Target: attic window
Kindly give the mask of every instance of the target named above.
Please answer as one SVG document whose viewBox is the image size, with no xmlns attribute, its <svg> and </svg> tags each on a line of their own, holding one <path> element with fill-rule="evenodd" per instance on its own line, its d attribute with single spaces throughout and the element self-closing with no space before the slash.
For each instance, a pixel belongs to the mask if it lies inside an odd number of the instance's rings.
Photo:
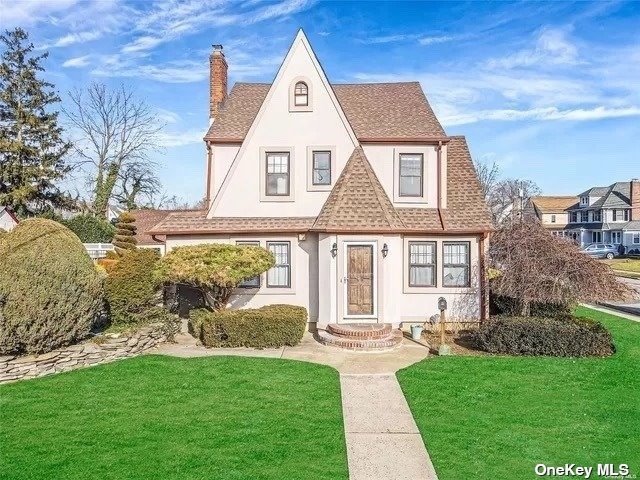
<svg viewBox="0 0 640 480">
<path fill-rule="evenodd" d="M 294 106 L 309 106 L 309 93 L 307 83 L 300 81 L 295 84 L 294 95 Z"/>
</svg>

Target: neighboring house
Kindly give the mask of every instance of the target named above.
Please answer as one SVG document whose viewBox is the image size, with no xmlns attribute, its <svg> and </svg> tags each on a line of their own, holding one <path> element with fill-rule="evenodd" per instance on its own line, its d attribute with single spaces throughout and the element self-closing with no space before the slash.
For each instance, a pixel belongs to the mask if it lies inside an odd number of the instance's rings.
<svg viewBox="0 0 640 480">
<path fill-rule="evenodd" d="M 165 245 L 166 235 L 152 235 L 148 233 L 150 229 L 163 220 L 169 213 L 194 212 L 197 210 L 176 210 L 144 209 L 130 211 L 135 219 L 137 247 L 141 248 L 154 249 L 158 251 L 160 255 L 164 255 L 166 250 Z"/>
<path fill-rule="evenodd" d="M 628 251 L 640 248 L 640 179 L 633 179 L 628 182 L 620 182 L 604 187 L 593 187 L 575 197 L 537 197 L 533 205 L 540 205 L 550 198 L 567 198 L 564 210 L 559 202 L 555 207 L 555 214 L 549 210 L 544 211 L 544 207 L 536 209 L 537 215 L 546 227 L 555 231 L 556 235 L 572 237 L 579 245 L 584 246 L 594 243 L 611 243 L 615 245 L 623 245 Z M 555 215 L 557 226 L 551 226 L 553 215 Z"/>
<path fill-rule="evenodd" d="M 578 197 L 572 196 L 536 196 L 530 198 L 527 206 L 524 211 L 525 217 L 538 219 L 544 227 L 550 231 L 554 236 L 569 237 L 578 242 L 580 238 L 580 231 L 568 231 L 569 214 L 568 209 L 578 204 Z"/>
<path fill-rule="evenodd" d="M 13 212 L 8 208 L 4 206 L 0 206 L 0 230 L 7 232 L 12 231 L 19 222 L 17 218 Z"/>
<path fill-rule="evenodd" d="M 274 253 L 276 265 L 263 275 L 246 280 L 232 298 L 231 307 L 255 307 L 276 303 L 298 304 L 308 308 L 310 321 L 322 326 L 330 323 L 423 322 L 438 312 L 438 298 L 447 299 L 449 319 L 479 320 L 487 310 L 484 263 L 491 221 L 464 137 L 447 135 L 434 114 L 418 82 L 370 84 L 330 84 L 304 33 L 299 31 L 272 84 L 237 83 L 227 95 L 227 63 L 221 46 L 215 46 L 210 58 L 210 128 L 204 139 L 208 154 L 206 185 L 208 211 L 173 212 L 146 233 L 166 236 L 166 248 L 212 242 L 262 246 Z"/>
</svg>

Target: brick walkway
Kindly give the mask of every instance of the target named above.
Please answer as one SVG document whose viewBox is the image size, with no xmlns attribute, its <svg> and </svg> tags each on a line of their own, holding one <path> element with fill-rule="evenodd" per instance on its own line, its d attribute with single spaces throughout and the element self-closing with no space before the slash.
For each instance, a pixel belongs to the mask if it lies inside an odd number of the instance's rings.
<svg viewBox="0 0 640 480">
<path fill-rule="evenodd" d="M 371 375 L 343 374 L 340 377 L 341 384 L 343 411 L 348 456 L 349 480 L 369 480 L 373 479 L 398 480 L 430 480 L 437 479 L 436 473 L 399 384 L 394 374 Z"/>
</svg>

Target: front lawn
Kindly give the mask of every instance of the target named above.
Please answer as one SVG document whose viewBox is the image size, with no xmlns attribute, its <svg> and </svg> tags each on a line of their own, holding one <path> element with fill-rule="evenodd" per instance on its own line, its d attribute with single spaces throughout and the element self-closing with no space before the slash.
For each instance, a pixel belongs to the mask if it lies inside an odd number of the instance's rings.
<svg viewBox="0 0 640 480">
<path fill-rule="evenodd" d="M 640 431 L 640 324 L 617 317 L 580 307 L 577 313 L 600 321 L 608 327 L 614 336 L 617 352 L 613 357 L 580 359 L 518 357 L 442 357 L 429 359 L 400 371 L 397 375 L 432 459 L 440 480 L 468 478 L 478 479 L 537 478 L 533 468 L 539 463 L 555 466 L 570 464 L 595 467 L 599 463 L 629 464 L 632 474 L 640 475 L 640 450 L 638 440 Z"/>
<path fill-rule="evenodd" d="M 347 479 L 347 468 L 338 373 L 331 368 L 307 363 L 274 359 L 223 357 L 184 359 L 156 356 L 144 356 L 110 364 L 0 387 L 0 478 L 23 479 L 29 478 L 118 479 Z"/>
<path fill-rule="evenodd" d="M 630 276 L 640 276 L 640 259 L 622 258 L 610 260 L 603 260 L 603 262 L 609 265 L 614 271 L 621 272 L 625 272 L 631 274 Z"/>
</svg>

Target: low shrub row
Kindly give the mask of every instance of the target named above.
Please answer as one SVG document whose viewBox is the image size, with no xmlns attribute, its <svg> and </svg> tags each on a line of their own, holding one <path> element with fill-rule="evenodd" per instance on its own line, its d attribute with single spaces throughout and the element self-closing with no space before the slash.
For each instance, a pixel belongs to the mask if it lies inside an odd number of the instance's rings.
<svg viewBox="0 0 640 480">
<path fill-rule="evenodd" d="M 601 323 L 588 319 L 569 316 L 551 318 L 498 316 L 482 325 L 473 335 L 472 339 L 478 348 L 491 353 L 517 355 L 572 357 L 597 356 L 609 356 L 615 351 L 611 335 Z"/>
<path fill-rule="evenodd" d="M 266 306 L 258 309 L 224 310 L 214 312 L 202 309 L 191 312 L 189 323 L 189 331 L 207 347 L 239 347 L 272 348 L 297 345 L 301 340 L 307 324 L 307 312 L 304 307 L 289 305 L 279 304 Z"/>
<path fill-rule="evenodd" d="M 515 298 L 496 294 L 491 291 L 490 298 L 490 311 L 491 315 L 519 316 L 522 311 L 522 302 Z M 530 315 L 536 317 L 543 317 L 547 318 L 556 317 L 563 317 L 571 314 L 571 309 L 569 305 L 546 302 L 532 302 L 530 306 Z"/>
</svg>

